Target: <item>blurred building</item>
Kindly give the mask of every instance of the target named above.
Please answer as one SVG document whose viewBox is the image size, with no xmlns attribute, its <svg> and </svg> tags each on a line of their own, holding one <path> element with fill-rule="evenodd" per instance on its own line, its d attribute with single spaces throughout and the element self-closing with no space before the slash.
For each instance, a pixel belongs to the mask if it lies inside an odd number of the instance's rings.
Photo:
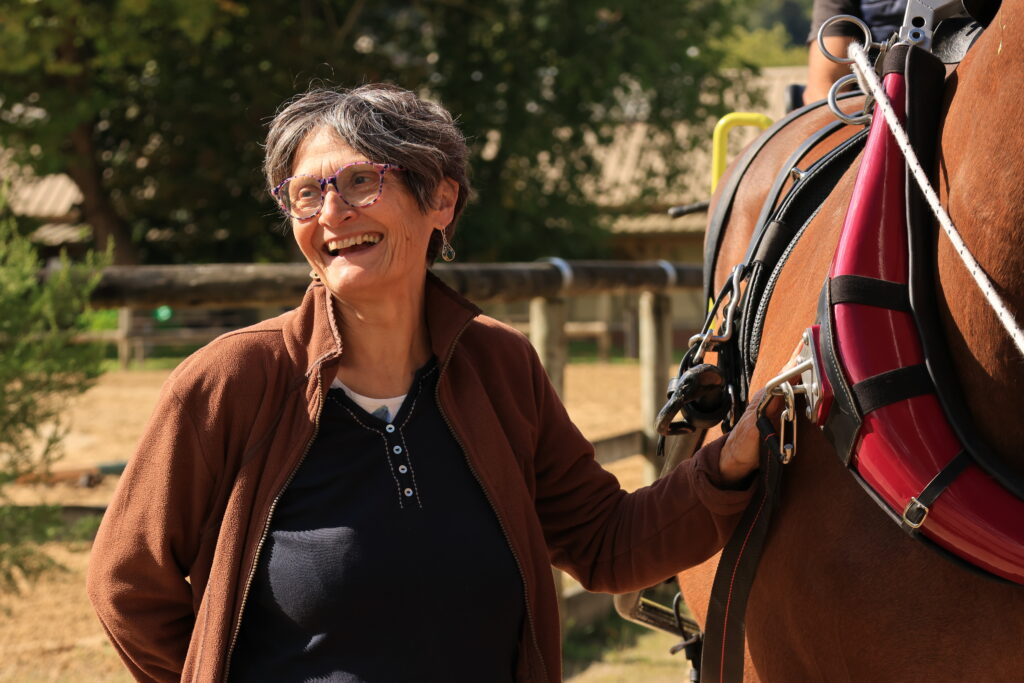
<svg viewBox="0 0 1024 683">
<path fill-rule="evenodd" d="M 90 226 L 81 220 L 80 204 L 83 197 L 77 185 L 66 174 L 56 174 L 37 176 L 29 169 L 20 168 L 4 160 L 0 160 L 0 176 L 10 182 L 8 201 L 12 211 L 19 219 L 19 225 L 27 231 L 30 239 L 39 246 L 44 259 L 57 256 L 61 248 L 65 248 L 72 257 L 82 255 L 90 241 L 91 233 Z"/>
</svg>

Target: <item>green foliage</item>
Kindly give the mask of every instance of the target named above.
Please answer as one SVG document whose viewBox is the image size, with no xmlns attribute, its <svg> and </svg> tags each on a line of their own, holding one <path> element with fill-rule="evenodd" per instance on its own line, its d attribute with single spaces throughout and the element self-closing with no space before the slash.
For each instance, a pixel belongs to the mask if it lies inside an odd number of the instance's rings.
<svg viewBox="0 0 1024 683">
<path fill-rule="evenodd" d="M 723 49 L 727 49 L 730 55 L 725 64 L 733 67 L 750 66 L 761 68 L 765 67 L 806 65 L 808 58 L 807 48 L 803 45 L 789 45 L 786 28 L 781 24 L 776 24 L 770 28 L 761 28 L 749 29 L 738 26 L 728 40 L 722 43 Z"/>
<path fill-rule="evenodd" d="M 667 165 L 645 180 L 646 198 L 684 172 L 678 150 L 688 148 L 705 130 L 680 131 L 678 121 L 710 121 L 725 112 L 721 97 L 731 81 L 718 73 L 725 52 L 721 45 L 746 0 L 654 3 L 637 0 L 503 0 L 487 3 L 452 0 L 349 2 L 274 0 L 243 5 L 226 0 L 124 1 L 113 3 L 70 3 L 53 0 L 9 1 L 0 25 L 0 142 L 40 171 L 67 170 L 85 190 L 90 178 L 109 208 L 113 235 L 118 224 L 146 262 L 273 261 L 295 258 L 288 240 L 272 229 L 278 221 L 259 172 L 266 121 L 282 101 L 313 83 L 349 86 L 387 80 L 437 98 L 459 116 L 473 148 L 474 183 L 480 196 L 467 211 L 455 243 L 462 259 L 527 259 L 546 254 L 577 257 L 600 254 L 605 217 L 592 203 L 600 170 L 594 149 L 609 142 L 620 123 L 643 122 L 649 125 L 646 153 L 657 152 Z M 86 203 L 86 219 L 96 227 L 104 205 Z"/>
<path fill-rule="evenodd" d="M 780 46 L 805 46 L 812 16 L 813 0 L 760 0 L 749 5 L 743 27 L 753 30 L 761 29 L 772 31 L 780 24 L 783 28 L 782 34 L 773 34 L 773 38 L 782 37 L 783 41 L 776 44 Z"/>
<path fill-rule="evenodd" d="M 102 309 L 83 312 L 83 324 L 85 329 L 89 331 L 99 331 L 116 330 L 118 327 L 118 311 L 115 309 Z"/>
<path fill-rule="evenodd" d="M 87 328 L 88 297 L 98 280 L 100 267 L 110 259 L 90 254 L 84 263 L 74 265 L 64 256 L 43 282 L 38 278 L 42 265 L 27 238 L 20 235 L 14 220 L 6 210 L 5 189 L 0 186 L 0 503 L 4 497 L 4 485 L 23 474 L 47 468 L 59 455 L 66 424 L 62 417 L 67 398 L 86 389 L 99 373 L 102 347 L 72 343 L 75 337 Z M 31 576 L 49 566 L 49 561 L 30 546 L 53 524 L 52 513 L 0 507 L 0 590 L 10 586 L 13 575 Z"/>
</svg>

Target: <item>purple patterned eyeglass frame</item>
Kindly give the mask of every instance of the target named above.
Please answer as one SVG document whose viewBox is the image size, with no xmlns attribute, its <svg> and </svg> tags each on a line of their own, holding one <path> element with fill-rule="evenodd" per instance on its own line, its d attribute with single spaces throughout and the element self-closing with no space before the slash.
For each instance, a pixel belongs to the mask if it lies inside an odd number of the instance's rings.
<svg viewBox="0 0 1024 683">
<path fill-rule="evenodd" d="M 272 195 L 278 203 L 280 209 L 287 215 L 298 220 L 307 220 L 317 215 L 322 211 L 325 202 L 327 186 L 333 184 L 339 196 L 346 205 L 355 208 L 365 208 L 371 206 L 380 200 L 383 192 L 384 177 L 387 170 L 402 171 L 406 169 L 393 164 L 364 161 L 356 161 L 345 164 L 341 167 L 331 176 L 322 179 L 310 174 L 304 174 L 288 177 L 271 190 Z M 379 172 L 379 182 L 375 198 L 364 204 L 354 205 L 344 197 L 337 186 L 336 180 L 339 175 L 347 169 L 359 165 L 368 165 L 374 167 Z M 280 191 L 283 186 L 292 180 L 305 177 L 317 179 L 320 185 L 321 197 L 320 207 L 314 213 L 301 217 L 293 216 L 285 207 L 280 198 Z"/>
</svg>

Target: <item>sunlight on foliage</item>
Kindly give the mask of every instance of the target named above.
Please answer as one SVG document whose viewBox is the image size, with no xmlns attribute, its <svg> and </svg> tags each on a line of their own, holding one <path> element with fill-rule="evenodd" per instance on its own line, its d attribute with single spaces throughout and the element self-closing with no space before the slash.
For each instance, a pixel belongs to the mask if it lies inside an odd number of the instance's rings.
<svg viewBox="0 0 1024 683">
<path fill-rule="evenodd" d="M 721 44 L 722 48 L 728 51 L 729 55 L 725 65 L 732 67 L 751 66 L 759 68 L 781 66 L 797 66 L 807 64 L 808 51 L 806 46 L 793 46 L 790 42 L 790 37 L 783 25 L 778 23 L 769 28 L 749 29 L 737 26 L 731 36 Z"/>
</svg>

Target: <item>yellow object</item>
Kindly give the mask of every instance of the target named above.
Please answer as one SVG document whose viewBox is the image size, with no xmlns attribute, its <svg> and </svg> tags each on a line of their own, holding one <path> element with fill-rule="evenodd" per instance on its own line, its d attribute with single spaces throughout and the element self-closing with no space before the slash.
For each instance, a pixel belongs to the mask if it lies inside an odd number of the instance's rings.
<svg viewBox="0 0 1024 683">
<path fill-rule="evenodd" d="M 714 192 L 718 182 L 725 170 L 727 162 L 728 144 L 728 134 L 731 129 L 737 126 L 756 126 L 763 130 L 772 125 L 772 119 L 763 114 L 747 112 L 733 112 L 721 118 L 716 124 L 713 134 L 713 146 L 711 192 Z"/>
</svg>

